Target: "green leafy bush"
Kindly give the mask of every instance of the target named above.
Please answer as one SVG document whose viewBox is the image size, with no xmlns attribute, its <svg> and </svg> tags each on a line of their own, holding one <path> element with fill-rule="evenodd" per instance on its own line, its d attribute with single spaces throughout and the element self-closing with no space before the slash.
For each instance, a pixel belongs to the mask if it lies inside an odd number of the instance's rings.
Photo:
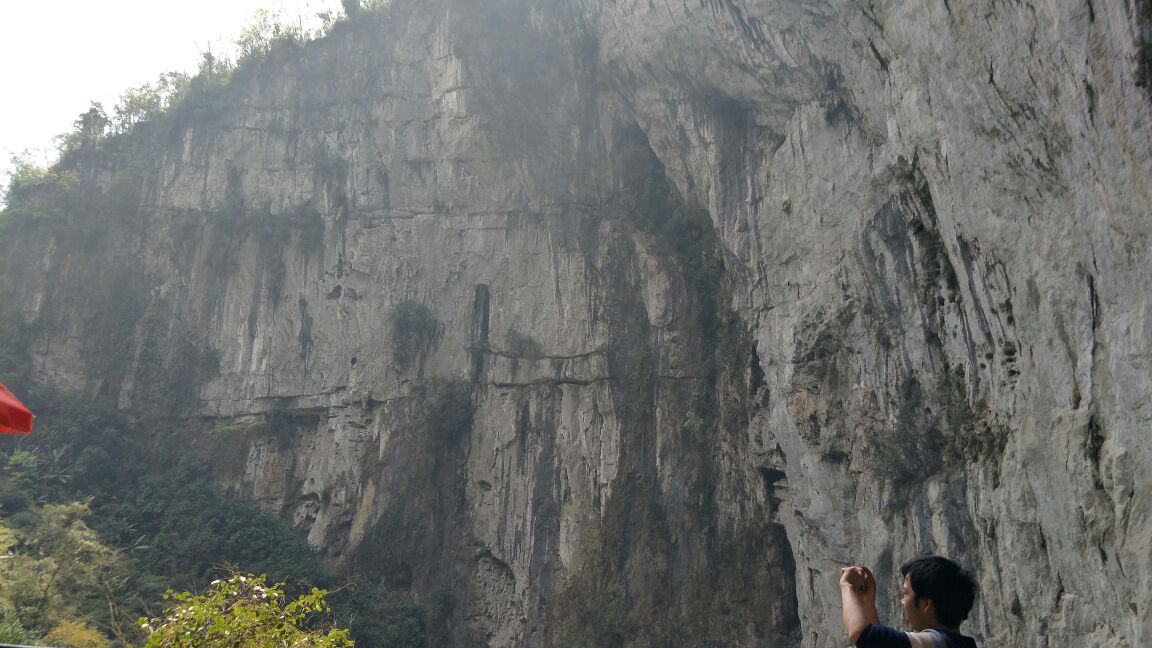
<svg viewBox="0 0 1152 648">
<path fill-rule="evenodd" d="M 134 639 L 135 631 L 114 602 L 130 596 L 124 586 L 129 574 L 128 564 L 121 553 L 105 544 L 85 522 L 89 514 L 88 506 L 79 501 L 30 507 L 16 515 L 0 519 L 0 552 L 4 552 L 4 560 L 0 561 L 0 633 L 27 637 L 42 635 L 53 645 L 103 647 L 109 642 L 106 636 L 91 627 L 97 625 L 106 628 L 123 641 Z"/>
<path fill-rule="evenodd" d="M 205 594 L 169 593 L 164 596 L 175 603 L 160 616 L 149 619 L 140 618 L 141 627 L 150 633 L 145 646 L 149 648 L 214 647 L 280 646 L 326 648 L 350 648 L 354 645 L 347 630 L 328 625 L 324 627 L 310 627 L 317 617 L 332 612 L 325 599 L 326 591 L 315 588 L 293 600 L 285 593 L 283 583 L 268 585 L 264 575 L 259 576 L 234 574 L 225 579 L 213 580 Z"/>
<path fill-rule="evenodd" d="M 21 624 L 14 611 L 7 605 L 0 601 L 0 642 L 14 644 L 26 644 L 30 642 L 31 638 L 28 632 Z"/>
</svg>

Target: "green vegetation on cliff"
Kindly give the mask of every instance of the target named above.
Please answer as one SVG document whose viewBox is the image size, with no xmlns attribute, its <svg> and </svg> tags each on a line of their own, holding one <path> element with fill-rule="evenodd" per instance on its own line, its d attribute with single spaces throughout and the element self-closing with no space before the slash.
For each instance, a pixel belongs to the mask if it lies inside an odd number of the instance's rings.
<svg viewBox="0 0 1152 648">
<path fill-rule="evenodd" d="M 0 562 L 0 640 L 24 643 L 40 636 L 52 645 L 105 647 L 114 638 L 121 644 L 129 644 L 138 638 L 139 632 L 121 610 L 133 605 L 130 593 L 124 587 L 130 576 L 128 565 L 122 554 L 106 545 L 84 522 L 89 512 L 85 504 L 78 502 L 38 505 L 12 487 L 13 483 L 28 479 L 27 469 L 35 464 L 34 455 L 17 450 L 9 459 L 3 507 L 20 507 L 19 513 L 0 519 L 0 549 L 5 557 Z"/>
<path fill-rule="evenodd" d="M 172 316 L 169 302 L 152 295 L 145 277 L 118 275 L 88 277 L 78 294 L 60 295 L 61 301 L 98 304 L 97 315 L 83 320 L 81 356 L 100 385 L 90 399 L 33 386 L 28 346 L 52 326 L 56 312 L 37 311 L 34 319 L 19 306 L 24 293 L 13 265 L 23 260 L 10 246 L 30 232 L 44 232 L 53 245 L 94 258 L 104 254 L 112 220 L 124 220 L 139 211 L 148 170 L 138 154 L 170 134 L 218 114 L 236 94 L 240 79 L 267 64 L 297 56 L 302 44 L 342 28 L 338 16 L 326 16 L 321 29 L 309 32 L 262 11 L 238 38 L 236 60 L 205 53 L 196 74 L 170 73 L 126 92 L 111 111 L 95 103 L 75 121 L 73 130 L 59 138 L 60 159 L 46 168 L 20 157 L 0 203 L 0 321 L 0 381 L 19 391 L 38 414 L 37 434 L 26 438 L 0 438 L 0 593 L 0 642 L 42 641 L 63 646 L 138 645 L 143 639 L 136 618 L 154 615 L 168 589 L 202 591 L 224 567 L 268 575 L 269 580 L 283 581 L 290 596 L 317 586 L 334 590 L 328 598 L 340 622 L 350 624 L 359 646 L 425 646 L 425 614 L 408 592 L 332 572 L 307 544 L 302 532 L 275 514 L 225 495 L 212 480 L 213 468 L 170 439 L 181 439 L 183 405 L 195 401 L 197 385 L 218 372 L 218 355 Z M 129 375 L 135 379 L 137 400 L 166 408 L 125 414 L 110 407 Z M 354 1 L 356 20 L 379 18 L 387 3 Z"/>
<path fill-rule="evenodd" d="M 203 51 L 195 72 L 168 71 L 158 74 L 155 80 L 125 90 L 111 110 L 95 100 L 74 122 L 71 129 L 55 137 L 57 160 L 46 165 L 36 162 L 29 152 L 14 156 L 10 172 L 0 168 L 0 178 L 10 174 L 7 185 L 0 193 L 0 205 L 22 203 L 30 189 L 60 182 L 75 184 L 76 176 L 68 172 L 107 153 L 107 144 L 143 124 L 160 121 L 166 115 L 173 115 L 170 125 L 180 125 L 212 115 L 227 105 L 227 88 L 234 79 L 247 76 L 266 62 L 296 51 L 309 42 L 321 39 L 351 23 L 384 18 L 390 3 L 386 0 L 343 0 L 343 13 L 323 11 L 310 18 L 288 15 L 280 10 L 261 9 L 251 16 L 224 54 Z M 315 23 L 317 18 L 320 23 L 313 28 L 305 27 L 306 22 Z"/>
<path fill-rule="evenodd" d="M 226 566 L 286 582 L 289 595 L 297 595 L 315 586 L 336 590 L 329 598 L 338 618 L 349 624 L 360 646 L 424 646 L 422 610 L 403 592 L 393 592 L 331 572 L 307 545 L 301 532 L 282 519 L 251 504 L 227 497 L 212 483 L 210 468 L 177 447 L 160 447 L 156 439 L 167 436 L 84 399 L 38 390 L 27 398 L 39 418 L 34 436 L 0 438 L 0 550 L 10 558 L 0 563 L 0 638 L 16 641 L 48 637 L 52 632 L 89 633 L 105 642 L 90 645 L 136 645 L 142 638 L 134 620 L 154 613 L 168 589 L 200 591 Z"/>
</svg>

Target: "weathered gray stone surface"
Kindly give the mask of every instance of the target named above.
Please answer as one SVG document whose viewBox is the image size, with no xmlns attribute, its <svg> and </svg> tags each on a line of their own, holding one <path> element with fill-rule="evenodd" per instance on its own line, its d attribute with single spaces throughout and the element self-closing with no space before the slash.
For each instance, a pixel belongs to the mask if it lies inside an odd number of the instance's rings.
<svg viewBox="0 0 1152 648">
<path fill-rule="evenodd" d="M 1152 638 L 1151 256 L 1152 108 L 1148 86 L 1149 10 L 1138 3 L 1075 0 L 1039 2 L 656 1 L 396 0 L 385 21 L 356 24 L 241 75 L 210 107 L 178 113 L 109 147 L 110 154 L 84 167 L 70 231 L 31 226 L 11 253 L 26 319 L 37 324 L 37 376 L 142 411 L 160 409 L 207 419 L 199 446 L 222 460 L 221 482 L 294 519 L 333 560 L 415 591 L 425 601 L 446 590 L 456 595 L 449 640 L 457 645 L 840 646 L 838 570 L 846 561 L 872 564 L 888 589 L 881 614 L 898 624 L 896 568 L 921 552 L 948 553 L 975 567 L 984 591 L 968 627 L 990 646 L 1139 646 Z M 274 413 L 281 434 L 250 424 Z"/>
</svg>

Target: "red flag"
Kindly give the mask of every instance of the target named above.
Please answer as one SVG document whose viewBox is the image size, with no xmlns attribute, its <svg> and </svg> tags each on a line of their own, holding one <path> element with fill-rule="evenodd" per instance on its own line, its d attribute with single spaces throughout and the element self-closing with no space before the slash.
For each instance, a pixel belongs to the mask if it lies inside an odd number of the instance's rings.
<svg viewBox="0 0 1152 648">
<path fill-rule="evenodd" d="M 19 401 L 4 385 L 0 383 L 0 434 L 32 434 L 33 424 L 34 417 L 30 410 Z"/>
</svg>

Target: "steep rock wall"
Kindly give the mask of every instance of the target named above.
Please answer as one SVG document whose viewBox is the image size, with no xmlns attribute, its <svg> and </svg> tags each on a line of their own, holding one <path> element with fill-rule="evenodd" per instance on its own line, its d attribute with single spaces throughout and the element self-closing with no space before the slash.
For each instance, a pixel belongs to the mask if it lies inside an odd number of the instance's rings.
<svg viewBox="0 0 1152 648">
<path fill-rule="evenodd" d="M 975 567 L 983 591 L 969 627 L 991 644 L 1130 646 L 1152 635 L 1148 415 L 1150 138 L 1146 62 L 1148 15 L 1141 7 L 1099 3 L 610 2 L 396 2 L 384 19 L 350 25 L 316 44 L 277 53 L 207 101 L 109 144 L 78 166 L 79 182 L 52 222 L 21 226 L 10 273 L 34 335 L 37 380 L 77 388 L 135 411 L 179 418 L 234 491 L 290 516 L 333 561 L 406 589 L 437 610 L 431 629 L 436 645 L 842 645 L 836 577 L 844 562 L 867 562 L 894 593 L 899 562 L 924 551 L 948 553 Z M 897 624 L 900 610 L 883 596 L 881 613 Z"/>
</svg>

